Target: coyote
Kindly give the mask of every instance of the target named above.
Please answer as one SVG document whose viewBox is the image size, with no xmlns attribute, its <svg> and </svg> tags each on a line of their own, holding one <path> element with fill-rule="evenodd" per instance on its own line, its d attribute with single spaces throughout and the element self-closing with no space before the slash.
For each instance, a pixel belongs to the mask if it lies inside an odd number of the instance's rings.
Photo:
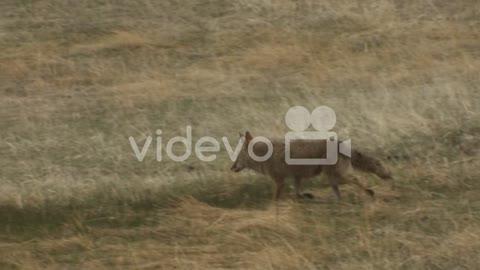
<svg viewBox="0 0 480 270">
<path fill-rule="evenodd" d="M 352 167 L 364 171 L 373 173 L 383 179 L 387 179 L 391 178 L 391 174 L 387 169 L 383 167 L 379 160 L 361 153 L 353 149 L 351 158 L 339 153 L 337 163 L 333 165 L 288 165 L 285 161 L 285 145 L 284 141 L 278 140 L 271 140 L 273 148 L 272 155 L 266 160 L 262 162 L 255 161 L 248 153 L 248 146 L 252 139 L 252 135 L 247 131 L 244 136 L 245 141 L 239 154 L 231 169 L 232 171 L 237 172 L 247 168 L 263 174 L 272 177 L 275 182 L 275 189 L 273 195 L 273 200 L 277 201 L 284 186 L 284 179 L 291 176 L 294 180 L 295 191 L 298 198 L 313 198 L 313 195 L 306 193 L 302 193 L 301 182 L 302 178 L 311 178 L 325 172 L 338 202 L 342 199 L 338 186 L 344 184 L 353 184 L 360 188 L 370 196 L 374 198 L 374 192 L 362 185 L 358 179 L 350 173 Z M 291 158 L 325 158 L 326 152 L 326 142 L 321 140 L 293 140 L 291 143 Z M 258 156 L 264 156 L 267 152 L 268 148 L 266 143 L 262 142 L 258 142 L 253 145 L 252 151 Z"/>
</svg>

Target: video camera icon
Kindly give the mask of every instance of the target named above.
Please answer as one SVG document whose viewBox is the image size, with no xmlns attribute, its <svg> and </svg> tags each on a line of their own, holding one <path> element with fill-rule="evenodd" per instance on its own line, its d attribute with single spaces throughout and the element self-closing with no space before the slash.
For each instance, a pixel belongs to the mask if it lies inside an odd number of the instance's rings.
<svg viewBox="0 0 480 270">
<path fill-rule="evenodd" d="M 285 116 L 285 120 L 286 124 L 291 131 L 286 133 L 285 138 L 285 160 L 288 165 L 333 165 L 337 163 L 338 157 L 338 152 L 346 156 L 351 157 L 351 139 L 339 143 L 337 134 L 330 130 L 335 126 L 336 120 L 336 114 L 329 106 L 320 106 L 314 109 L 311 114 L 304 106 L 294 106 L 288 110 Z M 314 140 L 325 141 L 325 158 L 314 158 L 292 157 L 292 152 L 291 145 L 294 140 Z M 311 124 L 316 131 L 305 131 Z M 299 156 L 296 152 L 293 156 Z M 298 152 L 303 150 L 295 149 Z"/>
</svg>

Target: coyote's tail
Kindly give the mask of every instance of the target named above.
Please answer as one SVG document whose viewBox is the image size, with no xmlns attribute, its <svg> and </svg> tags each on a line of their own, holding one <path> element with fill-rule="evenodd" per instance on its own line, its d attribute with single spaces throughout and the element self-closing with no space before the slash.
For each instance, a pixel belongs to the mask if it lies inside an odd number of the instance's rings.
<svg viewBox="0 0 480 270">
<path fill-rule="evenodd" d="M 392 177 L 390 171 L 383 166 L 379 160 L 375 158 L 359 152 L 360 151 L 352 150 L 351 161 L 352 164 L 354 168 L 367 172 L 371 172 L 383 179 L 391 179 Z"/>
</svg>

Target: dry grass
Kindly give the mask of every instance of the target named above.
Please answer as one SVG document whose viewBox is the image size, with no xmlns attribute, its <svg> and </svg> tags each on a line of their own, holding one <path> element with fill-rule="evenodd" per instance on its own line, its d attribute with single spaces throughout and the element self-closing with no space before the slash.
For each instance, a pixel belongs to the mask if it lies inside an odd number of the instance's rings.
<svg viewBox="0 0 480 270">
<path fill-rule="evenodd" d="M 281 0 L 125 1 L 4 0 L 0 5 L 0 82 L 0 267 L 4 269 L 90 269 L 95 268 L 150 269 L 478 269 L 480 244 L 479 153 L 480 141 L 480 90 L 478 76 L 480 69 L 480 5 L 476 0 L 446 1 L 345 1 Z M 287 130 L 282 117 L 293 104 L 311 108 L 326 104 L 337 111 L 337 132 L 344 138 L 353 138 L 353 145 L 380 157 L 395 173 L 395 190 L 367 175 L 359 175 L 379 196 L 374 202 L 350 187 L 344 187 L 345 201 L 338 206 L 323 178 L 311 181 L 308 187 L 317 199 L 297 204 L 288 193 L 277 210 L 271 203 L 271 181 L 263 176 L 247 173 L 234 174 L 228 171 L 231 162 L 223 147 L 216 161 L 203 164 L 193 156 L 184 163 L 157 162 L 152 148 L 143 162 L 137 162 L 127 139 L 130 135 L 141 141 L 162 128 L 164 141 L 184 133 L 187 125 L 193 126 L 194 141 L 201 136 L 228 137 L 233 143 L 239 131 L 250 130 L 255 135 L 282 136 Z"/>
</svg>

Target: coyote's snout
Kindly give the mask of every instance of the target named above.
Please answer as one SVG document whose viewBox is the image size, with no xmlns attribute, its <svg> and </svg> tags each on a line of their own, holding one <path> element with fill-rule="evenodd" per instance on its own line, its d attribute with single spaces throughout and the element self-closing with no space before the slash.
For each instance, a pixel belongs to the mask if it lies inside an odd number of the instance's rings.
<svg viewBox="0 0 480 270">
<path fill-rule="evenodd" d="M 233 172 L 238 172 L 246 168 L 272 177 L 276 183 L 273 198 L 274 200 L 278 200 L 284 185 L 285 178 L 292 177 L 295 181 L 295 189 L 297 197 L 313 197 L 312 195 L 301 191 L 301 180 L 305 178 L 310 178 L 319 175 L 323 172 L 327 174 L 331 186 L 338 200 L 342 199 L 340 193 L 338 186 L 344 184 L 353 184 L 359 187 L 370 196 L 374 197 L 374 192 L 362 185 L 358 179 L 350 173 L 352 167 L 364 171 L 373 173 L 384 179 L 392 178 L 390 172 L 383 166 L 379 160 L 353 149 L 351 158 L 350 158 L 339 153 L 337 163 L 333 165 L 290 165 L 285 162 L 285 142 L 278 140 L 272 140 L 273 151 L 271 156 L 265 161 L 256 161 L 248 154 L 248 147 L 252 140 L 252 135 L 247 131 L 244 136 L 245 141 L 239 154 L 231 169 Z M 321 140 L 292 140 L 290 147 L 290 154 L 292 158 L 312 159 L 315 158 L 325 158 L 326 152 L 326 142 Z M 264 156 L 268 150 L 267 144 L 263 142 L 256 142 L 252 147 L 253 153 L 257 156 Z"/>
</svg>

